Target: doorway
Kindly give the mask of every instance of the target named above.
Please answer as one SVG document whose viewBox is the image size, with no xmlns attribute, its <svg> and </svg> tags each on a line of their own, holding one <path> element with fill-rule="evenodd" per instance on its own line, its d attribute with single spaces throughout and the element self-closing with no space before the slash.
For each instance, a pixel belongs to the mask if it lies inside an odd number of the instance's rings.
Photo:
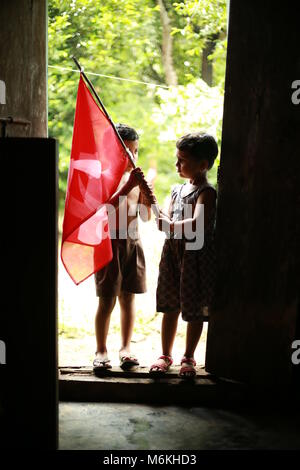
<svg viewBox="0 0 300 470">
<path fill-rule="evenodd" d="M 127 1 L 127 8 L 122 12 L 116 4 L 107 17 L 107 2 L 95 2 L 86 9 L 83 2 L 74 2 L 68 7 L 55 0 L 49 2 L 49 133 L 60 140 L 60 164 L 59 236 L 61 231 L 68 167 L 69 163 L 78 76 L 69 58 L 73 54 L 80 60 L 87 74 L 99 92 L 114 122 L 127 122 L 138 130 L 140 137 L 139 164 L 146 173 L 156 171 L 155 192 L 160 206 L 167 209 L 171 187 L 178 182 L 183 183 L 176 173 L 174 156 L 176 139 L 186 131 L 204 130 L 215 135 L 220 147 L 223 104 L 223 91 L 225 78 L 227 13 L 226 1 L 214 3 L 214 13 L 208 8 L 204 16 L 199 2 L 185 2 L 179 9 L 164 2 L 145 2 L 134 10 L 130 9 L 135 2 Z M 93 276 L 78 286 L 73 285 L 58 258 L 59 314 L 59 366 L 91 365 L 95 350 L 94 327 L 94 317 L 97 306 Z M 146 367 L 160 354 L 160 333 L 161 315 L 155 312 L 155 293 L 160 255 L 164 237 L 157 229 L 153 219 L 148 223 L 139 223 L 147 264 L 148 293 L 136 296 L 137 315 L 132 346 Z M 117 366 L 120 330 L 119 323 L 119 310 L 117 305 L 112 315 L 109 340 L 112 347 L 112 362 Z M 174 354 L 175 362 L 179 364 L 184 348 L 185 323 L 180 319 Z M 197 351 L 197 363 L 204 365 L 207 328 L 206 322 Z M 219 158 L 210 173 L 210 182 L 216 186 Z M 95 30 L 102 31 L 104 38 L 95 37 Z M 112 26 L 106 27 L 106 20 Z M 128 23 L 128 15 L 132 22 Z"/>
</svg>

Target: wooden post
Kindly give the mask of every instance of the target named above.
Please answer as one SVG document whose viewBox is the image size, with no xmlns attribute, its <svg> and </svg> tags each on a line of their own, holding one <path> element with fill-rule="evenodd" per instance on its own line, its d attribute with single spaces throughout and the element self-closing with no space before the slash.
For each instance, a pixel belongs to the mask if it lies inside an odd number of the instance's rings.
<svg viewBox="0 0 300 470">
<path fill-rule="evenodd" d="M 282 385 L 290 382 L 292 377 L 291 346 L 296 334 L 297 311 L 299 299 L 299 280 L 300 162 L 299 153 L 300 107 L 292 102 L 292 82 L 300 77 L 300 68 L 298 38 L 299 20 L 295 12 L 296 2 L 278 5 L 270 0 L 245 2 L 231 0 L 230 11 L 224 111 L 217 219 L 217 238 L 219 267 L 216 300 L 208 331 L 206 370 L 214 374 L 254 384 L 272 384 Z"/>
<path fill-rule="evenodd" d="M 32 124 L 27 127 L 11 124 L 7 127 L 7 137 L 47 137 L 47 116 L 48 112 L 47 105 L 47 1 L 17 0 L 19 1 L 1 0 L 0 27 L 1 34 L 0 49 L 0 80 L 5 84 L 6 94 L 5 103 L 0 102 L 0 116 L 17 118 L 27 120 Z"/>
</svg>

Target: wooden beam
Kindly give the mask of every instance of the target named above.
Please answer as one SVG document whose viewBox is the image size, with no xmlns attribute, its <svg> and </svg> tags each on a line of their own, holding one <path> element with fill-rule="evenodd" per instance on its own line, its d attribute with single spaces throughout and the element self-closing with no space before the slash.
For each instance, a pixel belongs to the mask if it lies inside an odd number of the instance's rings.
<svg viewBox="0 0 300 470">
<path fill-rule="evenodd" d="M 293 9 L 294 1 L 277 6 L 270 0 L 245 2 L 230 0 L 230 11 L 220 172 L 217 218 L 218 277 L 215 306 L 208 326 L 206 368 L 211 373 L 256 385 L 287 385 L 292 379 L 291 345 L 296 336 L 296 324 L 299 305 L 300 266 L 299 253 L 300 225 L 300 167 L 299 148 L 300 106 L 292 103 L 292 82 L 300 77 L 300 68 L 298 39 L 299 21 Z"/>
</svg>

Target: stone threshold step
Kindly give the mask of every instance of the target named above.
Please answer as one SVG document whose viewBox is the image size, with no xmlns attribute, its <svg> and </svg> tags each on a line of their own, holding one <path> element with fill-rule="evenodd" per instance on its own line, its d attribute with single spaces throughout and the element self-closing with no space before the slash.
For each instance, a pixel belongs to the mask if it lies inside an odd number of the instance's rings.
<svg viewBox="0 0 300 470">
<path fill-rule="evenodd" d="M 244 386 L 235 382 L 218 379 L 209 374 L 201 367 L 197 367 L 197 377 L 193 380 L 184 380 L 178 377 L 179 366 L 171 369 L 165 376 L 154 378 L 150 376 L 146 367 L 139 367 L 134 370 L 124 372 L 120 367 L 114 367 L 101 376 L 95 376 L 91 367 L 63 367 L 59 369 L 59 397 L 61 401 L 102 402 L 117 402 L 159 404 L 199 405 L 212 406 L 228 404 L 237 404 L 243 398 Z"/>
<path fill-rule="evenodd" d="M 59 368 L 60 376 L 73 375 L 71 376 L 78 375 L 83 376 L 85 375 L 99 377 L 106 377 L 147 378 L 151 377 L 149 373 L 149 367 L 141 366 L 134 367 L 129 370 L 124 370 L 117 366 L 113 366 L 111 369 L 104 369 L 95 373 L 91 366 L 64 366 Z M 204 366 L 196 366 L 197 373 L 196 380 L 200 378 L 213 378 L 213 376 L 205 371 Z M 179 378 L 178 376 L 180 368 L 179 364 L 178 366 L 174 366 L 163 376 L 169 378 Z"/>
</svg>

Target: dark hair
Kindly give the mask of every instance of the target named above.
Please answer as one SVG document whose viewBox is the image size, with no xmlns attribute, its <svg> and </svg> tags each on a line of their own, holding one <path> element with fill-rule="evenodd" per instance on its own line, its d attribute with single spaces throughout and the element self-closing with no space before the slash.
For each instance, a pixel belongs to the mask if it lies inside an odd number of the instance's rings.
<svg viewBox="0 0 300 470">
<path fill-rule="evenodd" d="M 125 140 L 132 141 L 139 140 L 139 137 L 136 131 L 132 128 L 124 124 L 118 123 L 117 125 L 116 123 L 116 128 L 122 139 Z"/>
<path fill-rule="evenodd" d="M 208 169 L 211 169 L 214 163 L 215 159 L 218 154 L 218 147 L 216 141 L 213 136 L 204 133 L 196 132 L 194 133 L 189 133 L 184 135 L 177 140 L 176 146 L 179 150 L 188 152 L 190 156 L 200 161 L 203 160 L 208 160 Z"/>
</svg>

